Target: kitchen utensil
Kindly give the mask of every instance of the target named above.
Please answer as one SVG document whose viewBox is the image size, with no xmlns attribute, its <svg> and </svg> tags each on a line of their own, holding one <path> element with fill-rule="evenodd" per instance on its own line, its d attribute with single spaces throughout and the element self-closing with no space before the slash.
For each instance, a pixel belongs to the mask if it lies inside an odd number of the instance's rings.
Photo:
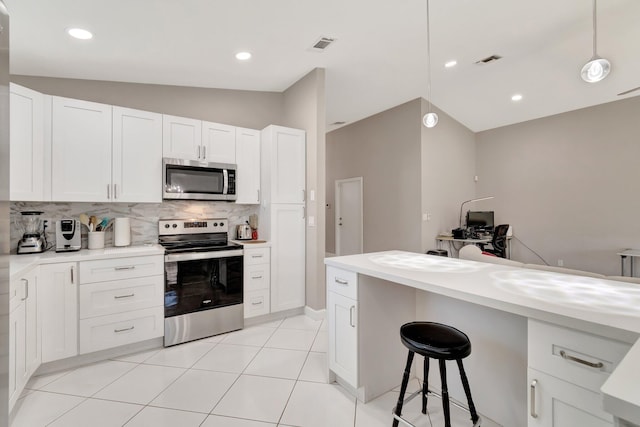
<svg viewBox="0 0 640 427">
<path fill-rule="evenodd" d="M 107 225 L 108 225 L 109 219 L 106 217 L 104 217 L 100 222 L 97 227 L 97 230 L 95 231 L 104 231 Z"/>
<path fill-rule="evenodd" d="M 113 218 L 109 220 L 107 224 L 104 228 L 104 231 L 108 230 L 112 227 L 114 223 L 114 219 Z"/>
<path fill-rule="evenodd" d="M 97 225 L 98 224 L 97 217 L 93 215 L 89 217 L 89 221 L 91 226 L 90 231 L 96 231 Z"/>
<path fill-rule="evenodd" d="M 251 238 L 252 231 L 250 226 L 247 221 L 247 223 L 245 224 L 241 224 L 237 225 L 236 230 L 236 236 L 238 240 L 250 240 Z"/>
<path fill-rule="evenodd" d="M 80 223 L 84 225 L 88 228 L 89 228 L 90 222 L 90 220 L 88 215 L 84 213 L 83 213 L 79 215 L 79 217 Z"/>
</svg>

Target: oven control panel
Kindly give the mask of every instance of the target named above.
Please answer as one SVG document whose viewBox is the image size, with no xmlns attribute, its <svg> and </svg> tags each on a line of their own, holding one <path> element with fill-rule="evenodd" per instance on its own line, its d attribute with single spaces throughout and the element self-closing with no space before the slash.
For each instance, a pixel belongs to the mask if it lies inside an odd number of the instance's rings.
<svg viewBox="0 0 640 427">
<path fill-rule="evenodd" d="M 225 218 L 209 218 L 207 219 L 187 219 L 159 220 L 159 235 L 193 234 L 208 233 L 228 233 L 228 220 Z"/>
</svg>

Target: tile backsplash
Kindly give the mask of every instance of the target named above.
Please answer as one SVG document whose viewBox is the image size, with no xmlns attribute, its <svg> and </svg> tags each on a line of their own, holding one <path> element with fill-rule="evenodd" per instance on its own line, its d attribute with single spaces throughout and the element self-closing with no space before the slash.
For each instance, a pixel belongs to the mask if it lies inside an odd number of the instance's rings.
<svg viewBox="0 0 640 427">
<path fill-rule="evenodd" d="M 156 243 L 158 239 L 158 219 L 174 219 L 227 218 L 229 222 L 229 238 L 235 238 L 235 225 L 243 223 L 248 220 L 250 214 L 259 214 L 259 205 L 238 205 L 234 203 L 222 202 L 190 201 L 168 201 L 161 203 L 93 203 L 71 202 L 10 202 L 11 218 L 11 249 L 14 254 L 18 241 L 23 236 L 19 225 L 21 211 L 42 211 L 41 219 L 48 220 L 47 239 L 50 245 L 55 244 L 55 221 L 65 218 L 77 219 L 82 212 L 100 218 L 131 217 L 131 237 L 132 245 L 147 243 Z M 113 246 L 113 229 L 105 234 L 105 246 Z M 87 248 L 87 228 L 82 225 L 82 247 Z"/>
</svg>

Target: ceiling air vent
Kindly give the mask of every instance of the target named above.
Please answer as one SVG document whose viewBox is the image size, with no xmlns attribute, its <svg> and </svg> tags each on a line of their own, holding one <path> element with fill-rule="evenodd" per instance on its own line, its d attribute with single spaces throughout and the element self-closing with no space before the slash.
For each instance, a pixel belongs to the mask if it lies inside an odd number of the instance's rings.
<svg viewBox="0 0 640 427">
<path fill-rule="evenodd" d="M 324 51 L 328 46 L 332 44 L 335 40 L 334 38 L 325 37 L 321 37 L 321 38 L 317 40 L 311 48 L 311 50 L 315 51 L 320 52 Z"/>
<path fill-rule="evenodd" d="M 494 62 L 502 58 L 501 56 L 497 55 L 492 55 L 490 56 L 475 62 L 475 64 L 480 65 L 482 65 Z"/>
</svg>

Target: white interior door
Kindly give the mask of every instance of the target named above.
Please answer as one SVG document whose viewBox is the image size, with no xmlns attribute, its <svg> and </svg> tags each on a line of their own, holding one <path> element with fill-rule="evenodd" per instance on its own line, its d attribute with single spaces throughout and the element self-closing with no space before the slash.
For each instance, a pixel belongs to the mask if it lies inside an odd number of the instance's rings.
<svg viewBox="0 0 640 427">
<path fill-rule="evenodd" d="M 362 177 L 336 180 L 335 196 L 336 216 L 335 220 L 336 238 L 336 255 L 347 255 L 361 253 L 363 252 L 363 198 L 362 193 L 363 181 Z"/>
</svg>

